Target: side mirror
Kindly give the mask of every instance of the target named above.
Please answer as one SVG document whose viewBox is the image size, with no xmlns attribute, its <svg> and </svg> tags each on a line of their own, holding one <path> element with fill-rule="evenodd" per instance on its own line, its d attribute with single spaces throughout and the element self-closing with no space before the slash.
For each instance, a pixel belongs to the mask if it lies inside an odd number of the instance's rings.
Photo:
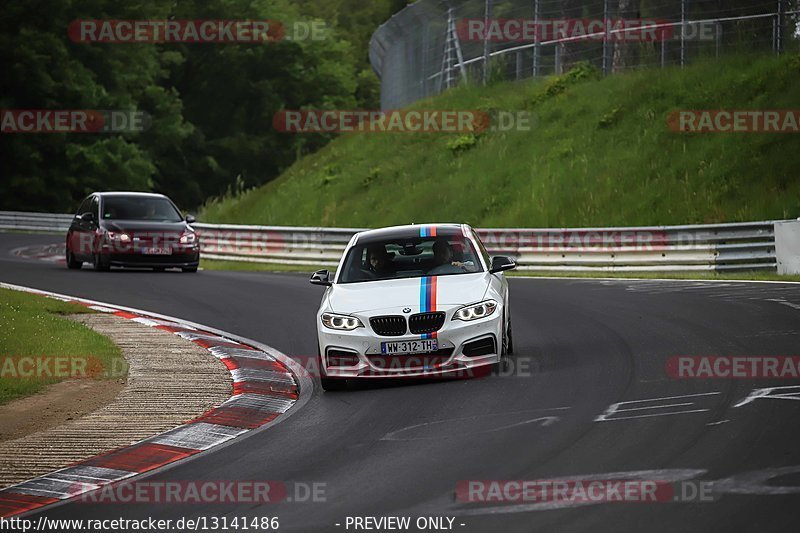
<svg viewBox="0 0 800 533">
<path fill-rule="evenodd" d="M 95 218 L 94 214 L 91 212 L 87 212 L 82 214 L 81 214 L 79 218 L 83 221 L 86 222 L 94 222 Z"/>
<path fill-rule="evenodd" d="M 492 258 L 490 273 L 495 273 L 514 269 L 517 266 L 515 262 L 506 256 L 496 256 Z"/>
<path fill-rule="evenodd" d="M 186 215 L 185 220 L 188 224 L 192 224 L 196 222 L 196 217 L 190 214 L 188 215 Z"/>
<path fill-rule="evenodd" d="M 324 270 L 319 270 L 313 273 L 309 281 L 311 284 L 325 286 L 331 286 L 330 273 L 327 269 L 322 269 Z"/>
</svg>

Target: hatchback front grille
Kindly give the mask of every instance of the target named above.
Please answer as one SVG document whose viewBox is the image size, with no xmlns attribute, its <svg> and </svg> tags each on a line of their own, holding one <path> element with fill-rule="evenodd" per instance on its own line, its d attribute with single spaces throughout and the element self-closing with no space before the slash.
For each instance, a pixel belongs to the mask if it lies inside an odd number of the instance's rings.
<svg viewBox="0 0 800 533">
<path fill-rule="evenodd" d="M 398 315 L 394 315 L 392 316 L 380 316 L 370 318 L 370 324 L 375 333 L 381 336 L 400 336 L 405 335 L 407 330 L 405 317 Z"/>
<path fill-rule="evenodd" d="M 443 327 L 445 320 L 445 312 L 430 312 L 426 313 L 420 313 L 409 316 L 409 328 L 412 334 L 423 334 L 435 332 Z"/>
</svg>

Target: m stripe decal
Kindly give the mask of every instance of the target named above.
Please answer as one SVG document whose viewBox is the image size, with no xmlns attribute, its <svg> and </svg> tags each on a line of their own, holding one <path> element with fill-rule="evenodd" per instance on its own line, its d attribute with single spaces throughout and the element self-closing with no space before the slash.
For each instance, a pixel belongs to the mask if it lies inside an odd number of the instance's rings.
<svg viewBox="0 0 800 533">
<path fill-rule="evenodd" d="M 431 226 L 427 227 L 424 226 L 420 227 L 420 237 L 436 237 L 437 233 L 436 232 L 436 228 L 435 226 Z"/>
<path fill-rule="evenodd" d="M 424 313 L 436 311 L 437 303 L 437 276 L 421 277 L 420 296 L 420 312 Z M 431 333 L 422 335 L 423 339 L 437 338 L 437 332 L 433 332 Z"/>
</svg>

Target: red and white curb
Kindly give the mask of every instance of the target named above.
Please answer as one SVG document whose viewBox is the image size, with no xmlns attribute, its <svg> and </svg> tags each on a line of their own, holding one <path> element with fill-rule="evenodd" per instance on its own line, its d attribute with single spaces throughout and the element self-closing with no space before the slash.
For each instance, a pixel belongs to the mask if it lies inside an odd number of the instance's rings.
<svg viewBox="0 0 800 533">
<path fill-rule="evenodd" d="M 35 245 L 18 248 L 11 251 L 12 255 L 25 259 L 39 260 L 54 263 L 65 263 L 66 244 Z"/>
<path fill-rule="evenodd" d="M 221 445 L 231 440 L 278 423 L 296 411 L 313 394 L 313 382 L 307 372 L 289 357 L 265 345 L 205 326 L 162 315 L 0 282 L 0 287 L 32 293 L 86 306 L 100 312 L 108 313 L 152 327 L 172 332 L 205 348 L 228 368 L 233 378 L 233 394 L 227 401 L 191 421 L 155 436 L 79 462 L 49 474 L 0 490 L 0 517 L 13 516 L 67 500 L 109 484 L 157 469 Z"/>
</svg>

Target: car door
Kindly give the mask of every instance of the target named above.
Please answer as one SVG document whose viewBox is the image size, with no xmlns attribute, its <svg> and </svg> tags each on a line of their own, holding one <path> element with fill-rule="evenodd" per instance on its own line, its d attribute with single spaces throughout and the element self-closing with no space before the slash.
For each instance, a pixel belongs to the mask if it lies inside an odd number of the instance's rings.
<svg viewBox="0 0 800 533">
<path fill-rule="evenodd" d="M 93 250 L 94 232 L 95 234 L 98 212 L 98 201 L 97 197 L 93 195 L 85 199 L 80 206 L 72 223 L 70 233 L 70 248 L 73 254 L 77 259 L 85 261 L 91 260 Z M 93 220 L 87 220 L 85 215 L 92 212 Z"/>
</svg>

